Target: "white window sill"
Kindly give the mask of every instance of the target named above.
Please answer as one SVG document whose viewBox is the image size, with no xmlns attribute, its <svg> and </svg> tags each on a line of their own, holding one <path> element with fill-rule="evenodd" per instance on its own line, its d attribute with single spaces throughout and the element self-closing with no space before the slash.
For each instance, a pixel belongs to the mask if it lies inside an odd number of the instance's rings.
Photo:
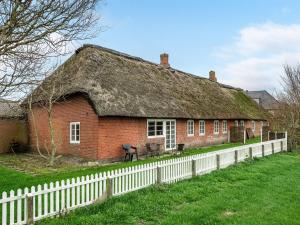
<svg viewBox="0 0 300 225">
<path fill-rule="evenodd" d="M 186 136 L 191 137 L 195 136 L 193 135 L 195 134 L 189 134 Z"/>
<path fill-rule="evenodd" d="M 166 136 L 162 135 L 159 135 L 161 136 L 147 136 L 148 139 L 157 138 L 164 138 Z"/>
<path fill-rule="evenodd" d="M 70 142 L 70 144 L 80 144 L 80 142 Z"/>
<path fill-rule="evenodd" d="M 219 132 L 217 133 L 214 132 L 214 135 L 219 135 Z"/>
<path fill-rule="evenodd" d="M 200 136 L 205 136 L 205 133 L 201 133 L 201 134 L 198 135 Z"/>
</svg>

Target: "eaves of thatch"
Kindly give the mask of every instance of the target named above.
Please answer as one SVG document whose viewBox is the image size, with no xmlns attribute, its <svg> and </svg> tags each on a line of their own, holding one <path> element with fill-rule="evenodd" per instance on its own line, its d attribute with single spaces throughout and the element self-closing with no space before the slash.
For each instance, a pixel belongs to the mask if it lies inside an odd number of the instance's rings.
<svg viewBox="0 0 300 225">
<path fill-rule="evenodd" d="M 6 100 L 2 99 L 0 99 L 0 119 L 22 119 L 24 118 L 24 114 L 23 111 L 20 106 L 19 102 Z"/>
<path fill-rule="evenodd" d="M 240 89 L 218 83 L 205 78 L 186 73 L 172 68 L 168 68 L 145 60 L 112 50 L 98 46 L 90 45 L 85 45 L 78 49 L 75 54 L 62 65 L 58 69 L 55 73 L 46 79 L 42 85 L 45 90 L 56 80 L 61 80 L 64 92 L 59 95 L 68 95 L 79 92 L 87 94 L 96 112 L 100 116 L 117 116 L 136 117 L 159 118 L 183 118 L 206 119 L 251 119 L 258 120 L 267 118 L 268 114 L 260 107 Z M 38 88 L 33 93 L 33 102 L 40 101 L 41 94 Z"/>
</svg>

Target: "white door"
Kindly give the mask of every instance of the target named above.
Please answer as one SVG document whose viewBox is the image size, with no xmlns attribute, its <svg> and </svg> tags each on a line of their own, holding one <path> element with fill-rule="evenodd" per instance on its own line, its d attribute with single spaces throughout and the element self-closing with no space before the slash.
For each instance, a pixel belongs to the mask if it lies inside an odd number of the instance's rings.
<svg viewBox="0 0 300 225">
<path fill-rule="evenodd" d="M 165 123 L 166 128 L 165 145 L 165 149 L 168 150 L 175 149 L 176 147 L 176 120 L 166 120 Z"/>
</svg>

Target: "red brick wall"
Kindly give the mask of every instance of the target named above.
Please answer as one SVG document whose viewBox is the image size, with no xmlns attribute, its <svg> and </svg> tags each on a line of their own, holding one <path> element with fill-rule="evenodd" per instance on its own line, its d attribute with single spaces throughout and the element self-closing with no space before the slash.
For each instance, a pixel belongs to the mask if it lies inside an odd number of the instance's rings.
<svg viewBox="0 0 300 225">
<path fill-rule="evenodd" d="M 98 128 L 99 120 L 93 109 L 84 96 L 75 96 L 63 102 L 55 105 L 53 111 L 53 120 L 55 132 L 55 139 L 58 147 L 57 152 L 58 154 L 73 155 L 91 159 L 97 159 L 98 155 Z M 34 107 L 34 111 L 35 119 L 39 136 L 40 148 L 45 150 L 45 146 L 49 148 L 50 139 L 47 113 L 46 113 L 45 109 L 38 107 Z M 70 144 L 70 122 L 80 122 L 80 144 Z M 32 119 L 32 117 L 29 113 L 29 130 L 31 147 L 35 148 L 36 139 L 34 133 Z"/>
<path fill-rule="evenodd" d="M 259 136 L 261 135 L 262 121 L 255 121 L 255 129 L 254 134 L 255 136 Z M 251 128 L 252 130 L 252 121 L 245 121 L 245 127 L 247 128 Z"/>
<path fill-rule="evenodd" d="M 26 122 L 27 121 L 15 119 L 0 119 L 0 153 L 4 153 L 9 151 L 10 145 L 10 144 L 13 140 L 23 145 L 27 145 L 28 143 L 28 136 Z"/>
<path fill-rule="evenodd" d="M 209 145 L 223 143 L 227 142 L 228 138 L 227 133 L 223 133 L 222 126 L 223 126 L 222 121 L 224 120 L 219 120 L 219 133 L 218 135 L 214 134 L 214 120 L 205 120 L 205 135 L 201 136 L 200 137 L 199 130 L 199 120 L 194 120 L 194 135 L 192 136 L 188 136 L 187 133 L 187 120 L 185 119 L 179 119 L 176 121 L 177 125 L 177 144 L 180 143 L 184 143 L 186 147 L 193 147 Z M 228 125 L 228 129 L 231 124 L 231 122 L 227 121 Z"/>
<path fill-rule="evenodd" d="M 164 149 L 164 138 L 147 138 L 147 119 L 145 118 L 105 117 L 100 117 L 99 130 L 99 153 L 98 158 L 105 160 L 115 160 L 120 159 L 125 156 L 122 148 L 122 144 L 131 144 L 135 146 L 138 145 L 142 147 L 142 154 L 146 153 L 144 147 L 146 143 L 160 143 Z M 215 135 L 213 131 L 213 120 L 205 120 L 205 136 L 199 136 L 199 120 L 194 120 L 194 136 L 187 136 L 187 119 L 176 119 L 176 143 L 184 143 L 186 147 L 196 147 L 217 144 L 226 143 L 228 139 L 227 133 L 223 135 L 223 120 L 219 120 L 219 134 Z M 260 122 L 256 122 L 256 135 L 259 135 Z M 234 125 L 234 120 L 227 120 L 229 131 L 229 127 Z M 245 126 L 248 127 L 250 122 L 245 121 Z"/>
<path fill-rule="evenodd" d="M 91 159 L 108 160 L 119 160 L 124 157 L 124 153 L 122 149 L 122 144 L 129 144 L 143 146 L 147 143 L 161 143 L 164 149 L 164 138 L 147 138 L 147 118 L 111 117 L 98 117 L 89 103 L 83 96 L 75 96 L 64 102 L 54 106 L 54 116 L 53 118 L 56 136 L 56 140 L 58 147 L 58 154 L 73 155 Z M 205 120 L 205 136 L 199 136 L 199 120 L 194 120 L 194 136 L 187 136 L 187 119 L 176 119 L 176 143 L 184 143 L 186 147 L 193 147 L 223 143 L 228 141 L 227 134 L 223 134 L 222 129 L 222 120 L 219 120 L 220 124 L 218 136 L 213 134 L 213 120 Z M 34 107 L 35 118 L 39 135 L 40 145 L 42 149 L 49 145 L 49 131 L 46 111 L 42 108 Z M 70 122 L 80 122 L 80 144 L 70 144 Z M 29 115 L 29 125 L 30 143 L 32 147 L 35 147 L 35 136 L 33 132 L 32 121 L 31 115 Z M 260 134 L 261 122 L 256 122 L 256 135 Z M 234 124 L 234 120 L 228 120 L 228 128 Z M 246 127 L 251 127 L 251 121 L 245 121 Z M 146 150 L 143 147 L 142 153 Z"/>
</svg>

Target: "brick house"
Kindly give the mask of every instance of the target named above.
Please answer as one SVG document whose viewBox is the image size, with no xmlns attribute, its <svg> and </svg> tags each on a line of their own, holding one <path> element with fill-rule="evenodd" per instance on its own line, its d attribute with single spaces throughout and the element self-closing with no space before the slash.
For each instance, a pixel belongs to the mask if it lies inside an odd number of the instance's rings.
<svg viewBox="0 0 300 225">
<path fill-rule="evenodd" d="M 240 89 L 225 85 L 217 82 L 215 74 L 212 70 L 208 79 L 183 72 L 170 67 L 167 54 L 161 54 L 161 63 L 157 64 L 116 51 L 93 45 L 84 45 L 40 85 L 46 90 L 56 77 L 63 77 L 63 95 L 63 100 L 55 105 L 53 109 L 54 114 L 53 119 L 56 137 L 59 143 L 58 154 L 73 155 L 91 159 L 107 161 L 120 160 L 124 155 L 121 145 L 127 143 L 141 146 L 141 154 L 144 150 L 145 143 L 161 143 L 164 151 L 175 148 L 177 143 L 183 143 L 188 147 L 202 146 L 227 142 L 229 128 L 235 124 L 252 127 L 255 134 L 259 135 L 262 122 L 269 115 Z M 49 131 L 45 109 L 34 105 L 33 109 L 35 116 L 39 138 L 44 141 L 43 146 L 47 145 L 49 138 Z M 30 144 L 34 148 L 36 139 L 33 134 L 32 117 L 28 114 Z M 44 101 L 40 97 L 40 92 L 38 88 L 33 93 L 33 103 Z"/>
<path fill-rule="evenodd" d="M 18 102 L 1 99 L 0 100 L 0 153 L 6 153 L 10 151 L 10 146 L 12 142 L 18 143 L 24 148 L 28 143 L 27 128 L 27 124 L 25 119 L 24 114 Z"/>
</svg>

